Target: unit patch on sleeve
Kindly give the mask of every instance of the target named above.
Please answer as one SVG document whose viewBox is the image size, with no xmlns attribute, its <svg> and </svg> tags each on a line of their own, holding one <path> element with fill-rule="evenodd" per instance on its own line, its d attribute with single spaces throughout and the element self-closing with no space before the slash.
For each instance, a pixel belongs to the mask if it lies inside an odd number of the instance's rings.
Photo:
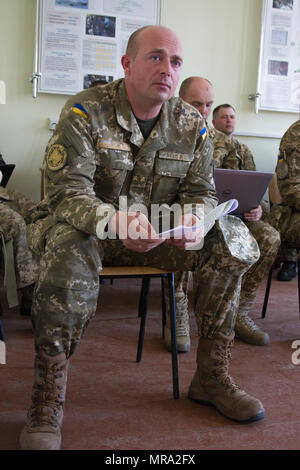
<svg viewBox="0 0 300 470">
<path fill-rule="evenodd" d="M 207 135 L 207 131 L 205 126 L 200 132 L 201 135 L 203 139 L 205 139 Z"/>
<path fill-rule="evenodd" d="M 285 179 L 288 176 L 289 172 L 289 168 L 287 163 L 286 158 L 285 152 L 280 152 L 279 151 L 277 164 L 276 171 L 279 180 Z"/>
<path fill-rule="evenodd" d="M 87 118 L 87 112 L 83 106 L 77 103 L 72 107 L 72 111 L 80 115 L 85 118 Z"/>
<path fill-rule="evenodd" d="M 59 170 L 65 166 L 67 159 L 67 153 L 63 145 L 57 144 L 53 144 L 50 148 L 47 153 L 46 157 L 46 161 L 47 165 L 50 170 L 55 171 Z"/>
</svg>

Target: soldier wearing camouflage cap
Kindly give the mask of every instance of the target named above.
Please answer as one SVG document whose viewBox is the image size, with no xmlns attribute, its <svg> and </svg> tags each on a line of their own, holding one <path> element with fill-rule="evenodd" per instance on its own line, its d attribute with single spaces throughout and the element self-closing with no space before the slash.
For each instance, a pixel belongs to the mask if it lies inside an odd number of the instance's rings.
<svg viewBox="0 0 300 470">
<path fill-rule="evenodd" d="M 41 272 L 35 292 L 32 312 L 36 354 L 35 359 L 36 377 L 33 388 L 32 404 L 20 439 L 21 449 L 59 449 L 61 444 L 61 429 L 69 360 L 96 310 L 99 291 L 99 274 L 103 265 L 151 265 L 167 269 L 194 271 L 195 309 L 200 336 L 196 372 L 189 391 L 189 397 L 204 404 L 210 403 L 231 419 L 247 422 L 262 419 L 265 413 L 261 402 L 238 388 L 228 374 L 229 350 L 233 340 L 233 328 L 239 296 L 242 275 L 259 257 L 258 245 L 242 221 L 230 216 L 222 217 L 207 234 L 202 250 L 195 249 L 203 239 L 203 231 L 201 227 L 192 232 L 192 236 L 165 240 L 157 236 L 148 218 L 140 210 L 125 211 L 120 202 L 121 198 L 127 198 L 129 209 L 134 204 L 148 208 L 157 203 L 189 205 L 190 209 L 179 221 L 193 225 L 198 221 L 196 204 L 203 205 L 205 214 L 217 205 L 213 176 L 212 146 L 205 129 L 205 122 L 193 108 L 172 96 L 178 83 L 182 60 L 182 49 L 176 34 L 163 26 L 148 26 L 132 34 L 122 63 L 126 77 L 104 86 L 86 90 L 69 99 L 62 112 L 56 130 L 47 147 L 45 159 L 46 197 L 49 213 L 47 217 L 37 219 L 29 231 L 32 245 L 41 252 Z M 137 239 L 131 235 L 131 226 L 140 235 Z"/>
<path fill-rule="evenodd" d="M 282 241 L 300 247 L 300 120 L 298 120 L 290 126 L 281 139 L 276 169 L 277 181 L 282 201 L 280 204 L 274 204 L 271 209 L 270 220 L 271 224 L 281 233 Z"/>
</svg>

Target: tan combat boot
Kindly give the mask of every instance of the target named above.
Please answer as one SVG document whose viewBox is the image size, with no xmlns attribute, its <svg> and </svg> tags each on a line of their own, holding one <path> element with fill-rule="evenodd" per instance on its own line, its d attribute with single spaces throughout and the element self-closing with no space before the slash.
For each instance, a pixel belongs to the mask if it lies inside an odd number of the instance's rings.
<svg viewBox="0 0 300 470">
<path fill-rule="evenodd" d="M 181 296 L 179 300 L 175 293 L 176 311 L 176 332 L 177 352 L 190 352 L 190 333 L 189 322 L 188 303 L 187 298 Z M 170 316 L 168 312 L 166 319 L 166 324 L 164 330 L 164 343 L 167 350 L 171 352 L 171 337 L 170 320 Z"/>
<path fill-rule="evenodd" d="M 241 313 L 239 312 L 236 319 L 235 327 L 235 331 L 236 337 L 245 342 L 254 345 L 262 346 L 268 344 L 270 340 L 270 338 L 268 334 L 261 330 L 247 314 L 248 313 Z"/>
<path fill-rule="evenodd" d="M 22 450 L 59 450 L 61 443 L 61 429 L 63 418 L 63 406 L 65 399 L 67 377 L 67 373 L 69 362 L 66 358 L 64 352 L 54 357 L 47 356 L 44 352 L 40 351 L 36 356 L 35 361 L 35 381 L 33 386 L 32 405 L 28 413 L 26 423 L 20 435 L 20 445 Z"/>
<path fill-rule="evenodd" d="M 261 402 L 240 389 L 228 374 L 229 364 L 231 355 L 230 350 L 233 343 L 234 333 L 229 336 L 218 333 L 213 339 L 199 338 L 199 342 L 197 356 L 197 369 L 189 389 L 188 396 L 191 399 L 205 405 L 212 405 L 216 407 L 220 413 L 230 419 L 243 423 L 253 422 L 265 418 L 265 412 Z"/>
</svg>

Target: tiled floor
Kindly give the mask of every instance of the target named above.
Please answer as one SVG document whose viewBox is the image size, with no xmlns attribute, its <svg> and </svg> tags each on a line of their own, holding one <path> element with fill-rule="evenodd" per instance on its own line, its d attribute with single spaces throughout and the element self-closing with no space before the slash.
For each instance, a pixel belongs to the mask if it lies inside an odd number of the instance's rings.
<svg viewBox="0 0 300 470">
<path fill-rule="evenodd" d="M 199 405 L 187 399 L 187 390 L 195 368 L 195 357 L 197 342 L 195 320 L 191 317 L 192 343 L 191 353 L 179 355 L 180 400 L 172 400 L 171 355 L 164 349 L 161 337 L 160 288 L 159 280 L 152 283 L 149 311 L 142 362 L 138 365 L 135 360 L 139 322 L 137 318 L 137 304 L 139 289 L 139 281 L 117 280 L 111 285 L 107 282 L 102 288 L 99 308 L 87 331 L 83 340 L 71 360 L 64 420 L 62 450 L 139 450 L 238 449 L 242 450 L 267 449 L 300 449 L 300 365 L 294 364 L 292 358 L 300 360 L 300 328 L 296 279 L 289 283 L 281 283 L 273 279 L 267 315 L 264 320 L 260 319 L 265 284 L 261 286 L 251 316 L 271 335 L 271 342 L 268 346 L 260 347 L 251 346 L 236 340 L 233 350 L 231 374 L 239 385 L 262 401 L 266 410 L 266 418 L 262 421 L 248 425 L 241 425 L 224 418 L 213 408 Z M 30 399 L 33 376 L 33 342 L 30 319 L 20 316 L 17 309 L 7 310 L 4 294 L 2 290 L 1 298 L 5 308 L 3 319 L 6 336 L 6 365 L 0 365 L 1 398 L 0 405 L 0 450 L 18 450 L 18 436 L 23 424 Z M 299 355 L 292 347 L 294 340 L 298 340 Z"/>
</svg>

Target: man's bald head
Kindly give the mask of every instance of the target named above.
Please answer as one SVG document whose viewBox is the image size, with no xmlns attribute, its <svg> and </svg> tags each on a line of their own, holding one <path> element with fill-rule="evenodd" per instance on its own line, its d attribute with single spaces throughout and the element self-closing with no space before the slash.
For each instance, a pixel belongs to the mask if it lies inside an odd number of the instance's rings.
<svg viewBox="0 0 300 470">
<path fill-rule="evenodd" d="M 137 54 L 142 36 L 146 33 L 151 33 L 157 31 L 157 33 L 165 32 L 167 33 L 175 36 L 175 33 L 170 29 L 164 26 L 158 25 L 149 25 L 142 27 L 132 33 L 128 40 L 126 51 L 126 54 L 130 55 L 133 58 L 135 58 Z"/>
<path fill-rule="evenodd" d="M 214 100 L 213 86 L 210 81 L 205 78 L 196 76 L 192 76 L 184 80 L 181 85 L 179 92 L 179 96 L 185 101 L 193 106 L 200 112 L 204 119 L 208 118 L 211 111 Z"/>
</svg>

